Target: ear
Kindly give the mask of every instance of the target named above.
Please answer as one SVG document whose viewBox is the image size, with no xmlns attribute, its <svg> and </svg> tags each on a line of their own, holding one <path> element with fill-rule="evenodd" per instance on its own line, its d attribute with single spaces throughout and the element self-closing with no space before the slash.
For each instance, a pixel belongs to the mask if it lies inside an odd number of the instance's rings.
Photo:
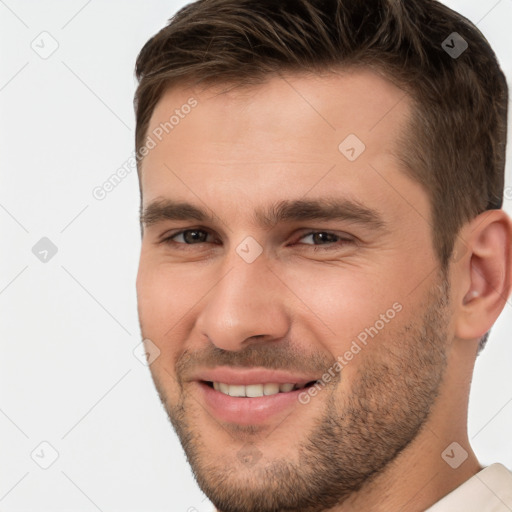
<svg viewBox="0 0 512 512">
<path fill-rule="evenodd" d="M 503 309 L 511 292 L 512 264 L 511 258 L 512 230 L 512 221 L 503 210 L 489 210 L 477 216 L 462 229 L 455 246 L 455 254 L 465 253 L 454 265 L 453 295 L 455 302 L 455 335 L 462 339 L 479 339 L 490 329 Z"/>
</svg>

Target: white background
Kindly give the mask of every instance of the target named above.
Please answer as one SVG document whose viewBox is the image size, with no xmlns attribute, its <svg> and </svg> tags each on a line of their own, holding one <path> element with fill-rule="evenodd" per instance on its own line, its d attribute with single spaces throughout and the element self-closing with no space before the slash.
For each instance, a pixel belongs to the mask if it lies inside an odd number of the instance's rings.
<svg viewBox="0 0 512 512">
<path fill-rule="evenodd" d="M 131 173 L 102 202 L 94 198 L 91 191 L 109 178 L 133 152 L 134 126 L 132 99 L 136 84 L 133 72 L 136 55 L 148 38 L 165 25 L 167 20 L 185 1 L 31 1 L 1 0 L 0 5 L 0 173 L 0 221 L 2 237 L 0 283 L 0 511 L 188 511 L 211 511 L 212 506 L 196 486 L 180 445 L 157 398 L 148 370 L 132 353 L 140 341 L 136 307 L 135 280 L 140 242 L 138 219 L 139 200 L 136 173 Z M 509 302 L 494 329 L 487 347 L 477 362 L 470 404 L 469 429 L 475 451 L 483 464 L 499 461 L 512 468 L 512 365 L 512 308 Z M 512 75 L 512 0 L 459 0 L 446 3 L 476 22 L 496 51 L 509 80 Z M 41 263 L 31 249 L 42 237 L 48 237 L 59 250 L 48 263 Z M 44 37 L 47 51 L 55 39 L 59 48 L 44 60 L 30 46 Z M 50 461 L 51 449 L 40 442 L 47 441 L 58 453 L 58 459 L 45 471 L 33 459 Z M 506 185 L 511 185 L 509 160 Z M 506 201 L 506 211 L 511 212 L 511 201 Z M 51 36 L 38 36 L 46 30 Z"/>
</svg>

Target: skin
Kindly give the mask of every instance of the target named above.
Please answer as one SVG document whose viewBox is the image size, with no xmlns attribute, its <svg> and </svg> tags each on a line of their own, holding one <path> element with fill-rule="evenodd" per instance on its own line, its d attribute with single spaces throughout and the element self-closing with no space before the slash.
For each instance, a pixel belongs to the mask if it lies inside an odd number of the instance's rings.
<svg viewBox="0 0 512 512">
<path fill-rule="evenodd" d="M 166 219 L 144 225 L 137 287 L 140 329 L 161 351 L 150 367 L 153 379 L 200 486 L 220 512 L 296 510 L 307 511 L 423 511 L 481 469 L 468 441 L 466 424 L 469 389 L 479 338 L 493 325 L 510 293 L 512 222 L 502 210 L 485 212 L 463 226 L 456 241 L 457 256 L 443 274 L 432 245 L 430 204 L 427 192 L 399 168 L 395 143 L 405 128 L 412 104 L 403 91 L 370 71 L 357 70 L 321 76 L 296 75 L 273 77 L 263 84 L 242 89 L 177 87 L 164 94 L 153 113 L 148 135 L 193 95 L 199 104 L 142 160 L 143 210 L 154 201 L 168 198 L 207 208 L 215 218 L 208 221 Z M 352 341 L 397 302 L 402 308 L 308 404 L 299 404 L 258 426 L 222 422 L 208 413 L 191 375 L 198 369 L 219 364 L 292 370 L 304 368 L 319 377 L 350 349 Z M 377 229 L 345 219 L 281 222 L 266 227 L 257 223 L 253 213 L 281 200 L 347 198 L 379 212 L 386 229 Z M 349 161 L 337 148 L 348 134 L 356 134 L 367 148 L 354 162 Z M 469 454 L 457 470 L 449 466 L 440 454 L 455 441 Z M 250 235 L 264 250 L 252 263 L 245 262 L 235 250 Z M 199 242 L 174 234 L 185 229 L 206 230 Z M 310 231 L 331 233 L 341 238 L 314 238 Z"/>
</svg>

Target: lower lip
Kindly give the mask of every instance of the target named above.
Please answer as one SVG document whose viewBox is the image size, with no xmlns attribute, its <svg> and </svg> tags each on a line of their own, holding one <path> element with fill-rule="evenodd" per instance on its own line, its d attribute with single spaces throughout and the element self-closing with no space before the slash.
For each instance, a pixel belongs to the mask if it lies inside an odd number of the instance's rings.
<svg viewBox="0 0 512 512">
<path fill-rule="evenodd" d="M 245 425 L 257 424 L 262 423 L 277 415 L 289 410 L 301 404 L 298 399 L 300 393 L 308 389 L 306 388 L 290 391 L 267 396 L 257 397 L 232 397 L 216 390 L 203 382 L 197 382 L 208 409 L 217 418 L 223 421 Z"/>
</svg>

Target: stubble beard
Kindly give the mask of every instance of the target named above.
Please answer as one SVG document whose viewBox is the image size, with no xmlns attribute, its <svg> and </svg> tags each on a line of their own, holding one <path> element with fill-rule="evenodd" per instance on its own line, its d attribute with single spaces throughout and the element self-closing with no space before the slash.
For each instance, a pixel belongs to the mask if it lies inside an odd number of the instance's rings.
<svg viewBox="0 0 512 512">
<path fill-rule="evenodd" d="M 348 393 L 341 399 L 336 393 L 336 388 L 324 388 L 315 399 L 326 393 L 324 415 L 318 417 L 309 433 L 302 433 L 293 461 L 281 458 L 270 460 L 266 457 L 245 468 L 238 458 L 213 458 L 209 453 L 201 431 L 204 426 L 197 423 L 191 415 L 193 402 L 182 393 L 178 404 L 170 404 L 163 385 L 153 374 L 153 379 L 161 400 L 182 445 L 199 487 L 220 512 L 274 512 L 285 511 L 322 512 L 341 504 L 387 468 L 390 463 L 413 441 L 425 423 L 438 393 L 445 372 L 448 316 L 446 312 L 449 299 L 449 285 L 444 276 L 432 288 L 419 322 L 407 324 L 394 331 L 393 342 L 382 333 L 369 343 L 380 344 L 364 348 L 364 361 L 359 368 Z M 250 438 L 259 429 L 239 428 L 240 440 Z M 308 405 L 300 405 L 306 414 Z"/>
</svg>

